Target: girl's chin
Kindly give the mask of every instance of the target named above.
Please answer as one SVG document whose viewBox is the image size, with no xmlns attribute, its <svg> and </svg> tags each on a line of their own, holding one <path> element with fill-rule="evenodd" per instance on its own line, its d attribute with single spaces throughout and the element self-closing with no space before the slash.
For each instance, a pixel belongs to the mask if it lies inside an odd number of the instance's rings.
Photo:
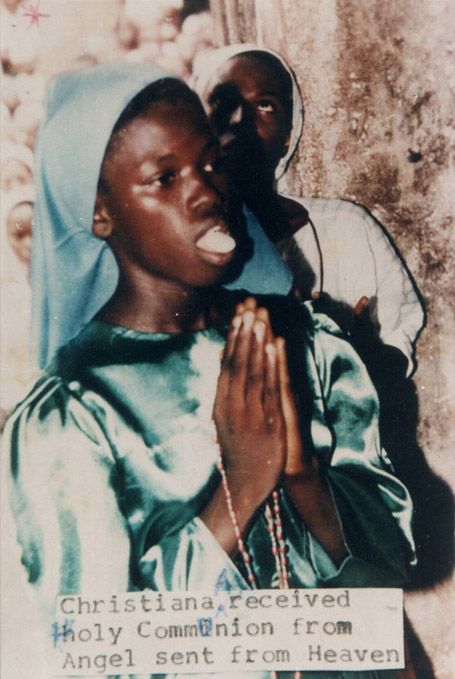
<svg viewBox="0 0 455 679">
<path fill-rule="evenodd" d="M 230 264 L 234 257 L 235 253 L 235 249 L 229 252 L 224 252 L 224 253 L 205 250 L 201 248 L 198 248 L 198 254 L 200 259 L 206 263 L 216 267 L 225 268 Z"/>
<path fill-rule="evenodd" d="M 204 259 L 204 270 L 200 272 L 201 276 L 197 276 L 198 280 L 193 283 L 194 287 L 205 288 L 221 285 L 234 280 L 237 278 L 244 265 L 239 262 L 239 258 L 235 256 L 235 252 L 228 256 L 223 254 L 223 261 L 219 260 L 215 262 L 211 259 Z"/>
</svg>

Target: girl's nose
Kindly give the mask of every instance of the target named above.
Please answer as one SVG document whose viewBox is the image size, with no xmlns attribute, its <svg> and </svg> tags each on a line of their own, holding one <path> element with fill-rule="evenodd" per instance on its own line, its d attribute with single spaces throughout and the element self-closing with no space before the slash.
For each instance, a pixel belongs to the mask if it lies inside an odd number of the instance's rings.
<svg viewBox="0 0 455 679">
<path fill-rule="evenodd" d="M 210 213 L 221 204 L 221 197 L 219 193 L 209 182 L 207 178 L 201 172 L 193 171 L 187 178 L 187 188 L 186 203 L 189 211 L 199 216 L 205 216 Z"/>
</svg>

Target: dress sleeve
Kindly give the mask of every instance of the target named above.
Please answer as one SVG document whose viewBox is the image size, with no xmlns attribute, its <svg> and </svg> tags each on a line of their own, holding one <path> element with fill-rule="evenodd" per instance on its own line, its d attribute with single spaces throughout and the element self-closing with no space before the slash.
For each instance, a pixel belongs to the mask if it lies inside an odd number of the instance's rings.
<svg viewBox="0 0 455 679">
<path fill-rule="evenodd" d="M 106 441 L 95 420 L 85 408 L 51 377 L 41 383 L 17 409 L 7 424 L 3 437 L 2 463 L 5 492 L 16 527 L 16 534 L 29 583 L 33 586 L 41 610 L 48 620 L 53 616 L 56 596 L 63 593 L 125 591 L 129 588 L 129 539 L 125 521 L 119 509 L 115 492 L 115 464 Z"/>
<path fill-rule="evenodd" d="M 192 517 L 176 530 L 161 531 L 156 544 L 149 550 L 141 565 L 134 535 L 134 518 L 125 506 L 122 471 L 104 431 L 94 414 L 65 386 L 50 378 L 47 383 L 36 389 L 18 409 L 7 425 L 3 440 L 4 479 L 8 479 L 7 495 L 16 527 L 16 533 L 29 582 L 33 586 L 40 609 L 48 621 L 53 617 L 56 595 L 82 592 L 87 595 L 146 588 L 177 590 L 204 588 L 214 589 L 220 575 L 235 588 L 245 588 L 245 582 L 235 566 L 200 520 Z M 140 521 L 147 525 L 147 514 L 159 511 L 152 488 L 144 478 L 140 495 L 146 494 L 148 498 Z"/>
<path fill-rule="evenodd" d="M 225 590 L 248 589 L 248 585 L 232 561 L 202 520 L 196 517 L 181 529 L 165 536 L 161 541 L 150 548 L 141 560 L 140 565 L 144 586 L 157 590 L 180 591 L 192 590 L 197 591 L 216 592 L 220 587 Z"/>
<path fill-rule="evenodd" d="M 320 416 L 313 436 L 316 455 L 320 443 L 318 437 L 322 417 L 331 433 L 331 453 L 325 457 L 326 472 L 350 556 L 343 568 L 335 577 L 338 586 L 353 577 L 357 586 L 393 584 L 398 584 L 406 579 L 410 566 L 415 563 L 413 538 L 411 529 L 412 503 L 407 489 L 395 476 L 390 461 L 380 445 L 378 424 L 379 408 L 376 394 L 365 367 L 348 341 L 344 340 L 331 322 L 323 322 L 315 329 L 314 344 L 314 370 L 317 374 L 322 394 Z M 326 447 L 327 441 L 320 441 Z"/>
<path fill-rule="evenodd" d="M 410 276 L 405 266 L 386 233 L 378 222 L 362 207 L 357 206 L 356 215 L 364 228 L 376 271 L 377 289 L 375 307 L 372 311 L 378 324 L 380 337 L 384 343 L 398 348 L 408 360 L 407 376 L 411 375 L 415 365 L 413 347 L 416 338 L 424 323 L 424 313 L 422 305 Z"/>
</svg>

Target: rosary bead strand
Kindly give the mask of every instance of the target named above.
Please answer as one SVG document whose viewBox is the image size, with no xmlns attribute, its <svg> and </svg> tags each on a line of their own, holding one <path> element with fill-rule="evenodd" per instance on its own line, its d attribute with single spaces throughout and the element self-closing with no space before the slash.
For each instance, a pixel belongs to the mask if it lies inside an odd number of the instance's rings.
<svg viewBox="0 0 455 679">
<path fill-rule="evenodd" d="M 278 543 L 278 549 L 280 564 L 281 577 L 283 581 L 282 588 L 286 589 L 289 588 L 289 573 L 287 565 L 286 552 L 286 545 L 284 539 L 280 506 L 280 496 L 278 490 L 274 490 L 272 495 L 274 515 L 276 531 L 276 539 Z"/>
<path fill-rule="evenodd" d="M 238 523 L 236 514 L 233 506 L 232 499 L 222 459 L 221 449 L 218 444 L 218 459 L 217 466 L 221 475 L 224 492 L 229 515 L 231 520 L 237 541 L 238 549 L 244 563 L 247 575 L 247 579 L 250 585 L 253 589 L 257 589 L 257 584 L 255 576 L 251 566 L 251 559 L 243 540 L 241 536 L 241 532 Z"/>
<path fill-rule="evenodd" d="M 272 494 L 273 512 L 268 500 L 265 504 L 264 510 L 272 546 L 272 553 L 274 557 L 280 586 L 283 590 L 289 588 L 289 575 L 287 567 L 286 552 L 280 506 L 280 495 L 278 490 L 274 490 Z M 221 448 L 216 439 L 218 453 L 217 466 L 220 473 L 228 511 L 233 527 L 239 551 L 244 563 L 249 584 L 253 589 L 257 589 L 257 582 L 251 564 L 251 558 L 243 541 L 233 504 L 226 473 L 223 462 Z M 299 671 L 294 671 L 294 679 L 303 679 L 303 673 Z M 270 679 L 278 679 L 277 671 L 270 671 Z"/>
<path fill-rule="evenodd" d="M 283 589 L 283 582 L 281 560 L 280 561 L 279 548 L 275 533 L 275 529 L 274 518 L 271 507 L 269 502 L 267 501 L 264 507 L 265 514 L 267 522 L 267 528 L 270 538 L 272 546 L 272 553 L 275 559 L 276 572 L 279 578 L 279 587 Z"/>
</svg>

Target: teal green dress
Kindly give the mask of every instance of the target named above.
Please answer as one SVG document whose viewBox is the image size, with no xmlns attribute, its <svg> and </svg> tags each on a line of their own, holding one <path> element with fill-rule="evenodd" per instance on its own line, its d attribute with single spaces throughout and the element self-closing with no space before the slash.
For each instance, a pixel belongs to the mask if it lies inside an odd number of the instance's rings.
<svg viewBox="0 0 455 679">
<path fill-rule="evenodd" d="M 93 320 L 67 345 L 10 418 L 4 436 L 10 483 L 9 493 L 25 567 L 45 615 L 52 617 L 55 595 L 67 593 L 100 593 L 150 588 L 158 590 L 214 590 L 221 572 L 227 586 L 248 588 L 240 563 L 230 559 L 199 517 L 219 481 L 212 411 L 226 331 L 225 327 L 175 335 L 143 333 Z M 315 316 L 308 305 L 301 306 L 291 322 L 282 319 L 279 331 L 286 336 L 292 372 L 301 407 L 305 443 L 319 459 L 334 497 L 349 554 L 337 568 L 300 519 L 286 495 L 281 491 L 291 588 L 400 586 L 413 559 L 410 498 L 404 486 L 396 479 L 378 440 L 378 402 L 365 368 L 336 326 L 323 316 Z M 265 521 L 258 513 L 246 540 L 262 588 L 275 587 L 275 568 Z M 322 677 L 342 677 L 351 673 L 323 672 Z M 304 672 L 305 677 L 320 676 L 317 672 Z M 267 673 L 253 673 L 251 677 L 266 677 Z M 376 676 L 368 671 L 354 676 Z"/>
</svg>

